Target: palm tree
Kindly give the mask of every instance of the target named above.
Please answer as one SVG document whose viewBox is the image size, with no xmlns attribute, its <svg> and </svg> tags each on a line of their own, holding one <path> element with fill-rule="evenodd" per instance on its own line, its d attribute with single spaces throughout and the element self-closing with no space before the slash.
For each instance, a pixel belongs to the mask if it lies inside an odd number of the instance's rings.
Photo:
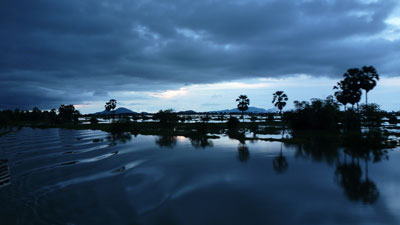
<svg viewBox="0 0 400 225">
<path fill-rule="evenodd" d="M 107 102 L 106 102 L 105 106 L 105 110 L 108 112 L 112 111 L 110 112 L 114 113 L 114 111 L 115 107 L 116 109 L 117 101 L 115 99 L 111 99 Z"/>
<path fill-rule="evenodd" d="M 353 106 L 351 107 L 354 108 L 354 105 L 359 103 L 358 102 L 360 101 L 362 92 L 361 93 L 361 88 L 360 84 L 361 80 L 361 76 L 362 72 L 357 68 L 351 68 L 353 69 L 348 69 L 346 73 L 342 76 L 345 78 L 336 84 L 338 85 L 333 88 L 339 90 L 335 92 L 336 99 L 343 104 L 346 109 L 346 104 L 349 103 Z"/>
<path fill-rule="evenodd" d="M 248 110 L 248 106 L 250 103 L 250 101 L 246 95 L 241 95 L 236 99 L 236 102 L 238 102 L 237 108 L 242 112 L 243 123 L 244 121 L 244 111 L 247 111 Z"/>
<path fill-rule="evenodd" d="M 287 103 L 285 102 L 288 101 L 288 96 L 282 91 L 277 91 L 273 94 L 273 98 L 272 103 L 274 103 L 275 108 L 276 107 L 280 110 L 280 114 L 282 113 L 282 109 L 286 106 Z"/>
<path fill-rule="evenodd" d="M 376 69 L 372 66 L 363 66 L 361 71 L 362 71 L 360 82 L 360 88 L 366 91 L 366 106 L 368 103 L 368 98 L 367 96 L 369 91 L 373 89 L 376 85 L 378 80 L 379 80 L 379 76 L 377 73 Z"/>
<path fill-rule="evenodd" d="M 334 94 L 335 98 L 336 96 L 337 101 L 344 105 L 344 111 L 346 111 L 346 106 L 349 102 L 349 94 L 350 96 L 349 90 L 346 89 L 346 84 L 345 80 L 343 80 L 339 82 L 338 81 L 337 86 L 334 86 L 333 89 L 338 91 L 335 91 Z"/>
</svg>

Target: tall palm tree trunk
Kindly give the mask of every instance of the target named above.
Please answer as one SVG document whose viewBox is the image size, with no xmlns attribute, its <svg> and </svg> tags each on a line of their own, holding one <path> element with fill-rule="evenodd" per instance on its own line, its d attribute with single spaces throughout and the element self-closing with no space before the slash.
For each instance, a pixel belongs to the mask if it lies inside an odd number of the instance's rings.
<svg viewBox="0 0 400 225">
<path fill-rule="evenodd" d="M 368 105 L 368 91 L 366 91 L 366 105 Z"/>
</svg>

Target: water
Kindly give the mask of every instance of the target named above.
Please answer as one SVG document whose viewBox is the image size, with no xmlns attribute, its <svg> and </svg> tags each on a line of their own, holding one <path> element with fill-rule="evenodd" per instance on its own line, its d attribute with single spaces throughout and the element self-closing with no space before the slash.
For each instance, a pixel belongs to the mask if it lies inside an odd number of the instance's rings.
<svg viewBox="0 0 400 225">
<path fill-rule="evenodd" d="M 11 182 L 0 189 L 0 224 L 281 224 L 400 224 L 400 149 L 390 150 L 387 154 L 388 158 L 375 163 L 354 158 L 335 147 L 300 146 L 261 141 L 241 143 L 223 136 L 219 139 L 207 139 L 193 140 L 183 137 L 134 136 L 126 133 L 114 135 L 99 131 L 84 130 L 40 129 L 23 128 L 0 137 L 0 159 L 7 159 Z"/>
<path fill-rule="evenodd" d="M 179 118 L 185 118 L 186 120 L 182 122 L 182 121 L 179 122 L 184 123 L 194 123 L 203 122 L 202 119 L 207 117 L 209 118 L 208 123 L 226 123 L 230 116 L 231 117 L 235 117 L 245 122 L 252 122 L 251 118 L 253 117 L 250 115 L 244 115 L 244 118 L 241 118 L 241 115 L 236 114 L 234 115 L 215 115 L 211 114 L 207 116 L 208 115 L 200 114 L 195 114 L 193 115 L 179 115 Z M 113 119 L 97 118 L 98 122 L 101 123 L 105 124 L 109 123 L 113 121 L 117 121 L 121 120 L 121 118 L 117 116 Z M 140 117 L 136 118 L 135 122 L 156 122 L 159 120 L 154 120 L 152 119 L 152 115 L 147 115 L 147 119 L 145 120 L 141 119 Z M 260 115 L 254 115 L 257 119 L 253 121 L 255 122 L 264 122 L 266 121 L 268 117 Z M 90 118 L 92 117 L 80 117 L 79 120 L 82 124 L 90 124 Z M 282 118 L 278 115 L 275 115 L 274 118 L 275 120 L 279 120 Z M 133 120 L 133 116 L 125 116 L 125 117 L 131 119 L 129 120 Z"/>
</svg>

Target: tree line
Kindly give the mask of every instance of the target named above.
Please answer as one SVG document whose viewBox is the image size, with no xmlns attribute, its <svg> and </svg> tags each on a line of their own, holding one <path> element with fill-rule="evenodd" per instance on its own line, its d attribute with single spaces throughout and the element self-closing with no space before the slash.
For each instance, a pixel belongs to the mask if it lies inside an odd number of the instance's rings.
<svg viewBox="0 0 400 225">
<path fill-rule="evenodd" d="M 58 110 L 52 109 L 48 111 L 44 110 L 43 111 L 36 107 L 31 110 L 21 110 L 17 109 L 13 110 L 6 110 L 0 111 L 0 125 L 6 125 L 11 124 L 22 121 L 38 121 L 49 122 L 60 123 L 73 122 L 77 122 L 80 115 L 80 112 L 72 105 L 61 105 Z"/>
</svg>

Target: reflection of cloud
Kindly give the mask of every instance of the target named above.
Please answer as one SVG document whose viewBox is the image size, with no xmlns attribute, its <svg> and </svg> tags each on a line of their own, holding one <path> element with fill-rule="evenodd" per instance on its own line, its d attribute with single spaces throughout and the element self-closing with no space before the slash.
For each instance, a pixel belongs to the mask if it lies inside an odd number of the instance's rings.
<svg viewBox="0 0 400 225">
<path fill-rule="evenodd" d="M 178 142 L 184 142 L 188 139 L 186 137 L 182 136 L 178 136 L 176 137 Z"/>
</svg>

